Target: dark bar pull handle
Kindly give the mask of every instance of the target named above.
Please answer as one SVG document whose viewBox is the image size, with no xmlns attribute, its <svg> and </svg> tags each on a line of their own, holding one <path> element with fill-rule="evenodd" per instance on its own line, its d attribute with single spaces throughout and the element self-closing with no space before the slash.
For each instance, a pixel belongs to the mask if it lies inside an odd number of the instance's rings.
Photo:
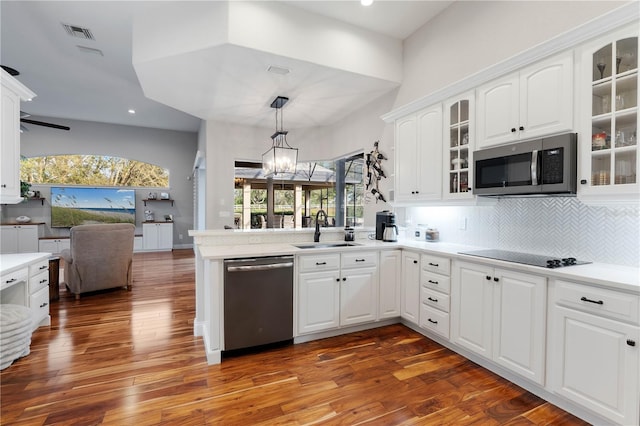
<svg viewBox="0 0 640 426">
<path fill-rule="evenodd" d="M 356 262 L 363 262 L 366 260 L 364 259 L 355 259 Z"/>
<path fill-rule="evenodd" d="M 439 267 L 439 264 L 430 262 L 429 263 L 430 266 Z"/>
<path fill-rule="evenodd" d="M 605 303 L 601 300 L 595 300 L 587 299 L 589 298 L 583 296 L 580 300 L 586 302 L 592 303 L 600 305 L 602 305 Z"/>
<path fill-rule="evenodd" d="M 438 281 L 434 281 L 430 279 L 427 281 L 432 284 L 438 285 L 439 283 Z"/>
<path fill-rule="evenodd" d="M 438 299 L 435 299 L 431 297 L 428 297 L 428 301 L 429 300 L 433 302 L 438 302 Z"/>
<path fill-rule="evenodd" d="M 429 322 L 437 325 L 438 323 L 438 321 L 435 321 L 430 318 L 428 318 L 428 320 Z"/>
<path fill-rule="evenodd" d="M 635 347 L 636 343 L 634 340 L 628 339 L 627 340 L 627 345 L 634 347 Z"/>
<path fill-rule="evenodd" d="M 316 262 L 316 264 L 317 266 L 326 265 L 326 262 Z"/>
</svg>

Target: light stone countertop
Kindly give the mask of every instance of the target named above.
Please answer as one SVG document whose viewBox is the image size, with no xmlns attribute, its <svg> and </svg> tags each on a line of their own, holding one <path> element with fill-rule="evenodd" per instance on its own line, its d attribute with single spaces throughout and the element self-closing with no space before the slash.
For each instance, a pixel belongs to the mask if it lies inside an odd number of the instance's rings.
<svg viewBox="0 0 640 426">
<path fill-rule="evenodd" d="M 591 284 L 608 288 L 620 290 L 640 295 L 640 268 L 627 266 L 599 263 L 595 263 L 552 269 L 472 256 L 459 254 L 459 252 L 489 248 L 441 242 L 426 242 L 410 240 L 401 240 L 397 242 L 385 242 L 374 240 L 359 240 L 354 241 L 359 246 L 304 249 L 298 248 L 293 244 L 314 244 L 309 242 L 245 244 L 227 245 L 199 245 L 198 249 L 201 255 L 205 259 L 217 260 L 246 257 L 314 254 L 332 252 L 338 252 L 367 249 L 407 249 L 419 252 L 445 256 L 475 263 L 521 271 L 558 279 Z M 338 243 L 343 241 L 326 241 L 322 240 L 321 243 Z"/>
<path fill-rule="evenodd" d="M 32 263 L 50 257 L 52 253 L 40 252 L 36 252 L 32 253 L 0 254 L 0 273 L 3 274 L 15 271 Z"/>
</svg>

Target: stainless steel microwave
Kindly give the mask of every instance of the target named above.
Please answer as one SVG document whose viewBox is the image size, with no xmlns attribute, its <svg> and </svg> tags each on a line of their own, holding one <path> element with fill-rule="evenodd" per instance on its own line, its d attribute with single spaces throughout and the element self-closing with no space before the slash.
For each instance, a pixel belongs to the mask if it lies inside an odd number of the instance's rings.
<svg viewBox="0 0 640 426">
<path fill-rule="evenodd" d="M 487 149 L 474 151 L 474 184 L 473 193 L 482 196 L 556 194 L 572 195 L 576 193 L 577 182 L 577 134 L 569 133 L 556 136 Z"/>
</svg>

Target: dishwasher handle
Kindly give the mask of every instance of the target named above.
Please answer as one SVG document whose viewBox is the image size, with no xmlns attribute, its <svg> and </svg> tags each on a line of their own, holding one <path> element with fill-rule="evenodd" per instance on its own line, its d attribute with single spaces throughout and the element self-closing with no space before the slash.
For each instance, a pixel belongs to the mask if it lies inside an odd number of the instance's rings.
<svg viewBox="0 0 640 426">
<path fill-rule="evenodd" d="M 254 271 L 269 270 L 285 268 L 289 268 L 293 267 L 293 262 L 286 262 L 284 263 L 277 263 L 261 265 L 232 266 L 228 266 L 226 270 L 229 272 Z"/>
</svg>

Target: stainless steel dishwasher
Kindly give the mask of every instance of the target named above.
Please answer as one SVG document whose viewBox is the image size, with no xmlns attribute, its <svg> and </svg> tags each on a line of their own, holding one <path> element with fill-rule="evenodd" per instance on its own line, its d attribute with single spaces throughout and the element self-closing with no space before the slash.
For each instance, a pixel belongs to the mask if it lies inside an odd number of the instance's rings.
<svg viewBox="0 0 640 426">
<path fill-rule="evenodd" d="M 224 352 L 293 340 L 293 256 L 280 256 L 276 257 L 262 257 L 224 260 Z"/>
</svg>

